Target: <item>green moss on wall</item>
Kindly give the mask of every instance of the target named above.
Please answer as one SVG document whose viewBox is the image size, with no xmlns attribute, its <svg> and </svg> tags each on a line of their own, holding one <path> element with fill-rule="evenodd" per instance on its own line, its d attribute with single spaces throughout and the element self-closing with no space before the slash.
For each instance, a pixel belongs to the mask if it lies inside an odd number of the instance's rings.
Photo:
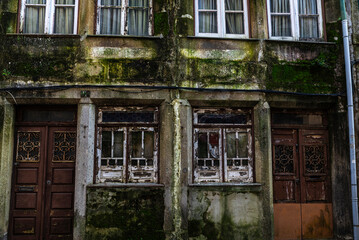
<svg viewBox="0 0 359 240">
<path fill-rule="evenodd" d="M 169 28 L 168 21 L 168 16 L 167 12 L 158 12 L 154 14 L 154 34 L 157 35 L 163 34 L 161 35 L 166 36 L 168 35 Z"/>
<path fill-rule="evenodd" d="M 163 224 L 164 213 L 163 190 L 159 189 L 137 188 L 133 189 L 123 188 L 90 188 L 88 191 L 87 212 L 86 235 L 86 239 L 91 240 L 112 239 L 141 240 L 164 239 Z"/>
</svg>

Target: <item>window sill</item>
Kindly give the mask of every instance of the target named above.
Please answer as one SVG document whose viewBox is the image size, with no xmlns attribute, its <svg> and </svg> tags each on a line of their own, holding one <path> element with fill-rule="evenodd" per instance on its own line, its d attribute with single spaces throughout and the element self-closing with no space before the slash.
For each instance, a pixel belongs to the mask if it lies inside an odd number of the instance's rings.
<svg viewBox="0 0 359 240">
<path fill-rule="evenodd" d="M 244 192 L 260 192 L 262 189 L 262 185 L 264 184 L 258 183 L 196 183 L 187 185 L 191 188 L 195 189 L 199 189 L 205 191 L 209 190 L 210 191 L 223 191 Z"/>
<path fill-rule="evenodd" d="M 143 36 L 127 35 L 117 35 L 97 34 L 95 35 L 87 35 L 87 38 L 130 38 L 147 39 L 161 39 L 164 37 L 162 36 Z"/>
<path fill-rule="evenodd" d="M 77 34 L 35 34 L 17 33 L 8 33 L 7 36 L 20 36 L 29 37 L 40 38 L 38 37 L 47 38 L 81 38 L 81 36 Z"/>
<path fill-rule="evenodd" d="M 206 36 L 185 36 L 182 38 L 197 39 L 205 39 L 222 40 L 231 40 L 248 41 L 260 41 L 260 39 L 252 38 L 242 38 L 226 37 L 222 37 Z"/>
<path fill-rule="evenodd" d="M 163 188 L 164 186 L 163 184 L 151 183 L 98 183 L 94 184 L 91 184 L 87 185 L 87 188 Z"/>
</svg>

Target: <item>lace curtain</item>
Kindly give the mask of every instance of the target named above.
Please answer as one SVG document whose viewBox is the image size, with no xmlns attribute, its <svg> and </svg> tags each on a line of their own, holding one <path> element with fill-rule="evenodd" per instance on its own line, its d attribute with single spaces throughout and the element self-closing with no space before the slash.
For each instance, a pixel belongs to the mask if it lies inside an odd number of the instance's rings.
<svg viewBox="0 0 359 240">
<path fill-rule="evenodd" d="M 291 31 L 291 27 L 290 8 L 290 4 L 289 0 L 271 0 L 271 7 L 270 5 L 271 13 L 271 30 L 272 36 L 292 36 Z"/>
<path fill-rule="evenodd" d="M 318 13 L 317 4 L 316 0 L 298 0 L 299 18 L 300 34 L 300 38 L 318 38 L 319 36 L 318 21 L 319 16 Z"/>
<path fill-rule="evenodd" d="M 117 35 L 121 34 L 121 0 L 101 0 L 100 25 L 100 34 L 113 34 Z"/>
<path fill-rule="evenodd" d="M 46 1 L 47 0 L 28 0 L 25 2 L 31 6 L 26 6 L 25 13 L 25 20 L 23 33 L 44 33 L 45 23 L 45 22 Z"/>
<path fill-rule="evenodd" d="M 226 12 L 225 16 L 226 28 L 226 33 L 229 34 L 244 34 L 244 20 L 243 5 L 243 1 L 241 0 L 225 0 L 225 8 Z"/>
<path fill-rule="evenodd" d="M 149 35 L 148 29 L 149 7 L 149 0 L 129 0 L 128 13 L 128 35 L 133 35 L 140 36 Z"/>
<path fill-rule="evenodd" d="M 202 33 L 216 33 L 218 32 L 217 27 L 217 0 L 198 0 L 199 16 L 199 32 Z"/>
<path fill-rule="evenodd" d="M 74 18 L 75 0 L 55 0 L 55 18 L 54 29 L 54 33 L 68 34 L 72 34 L 74 31 Z M 65 5 L 70 5 L 68 6 L 63 6 Z M 59 5 L 61 6 L 56 6 Z"/>
</svg>

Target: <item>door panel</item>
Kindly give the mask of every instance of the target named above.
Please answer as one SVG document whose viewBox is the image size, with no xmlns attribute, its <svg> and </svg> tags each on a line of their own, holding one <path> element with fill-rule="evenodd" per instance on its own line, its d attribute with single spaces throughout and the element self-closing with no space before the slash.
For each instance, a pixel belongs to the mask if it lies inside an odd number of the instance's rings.
<svg viewBox="0 0 359 240">
<path fill-rule="evenodd" d="M 17 137 L 15 153 L 11 210 L 9 227 L 10 239 L 19 239 L 24 240 L 31 239 L 72 239 L 74 195 L 75 169 L 76 143 L 76 128 L 70 127 L 21 127 L 17 129 Z"/>
<path fill-rule="evenodd" d="M 328 139 L 326 130 L 284 129 L 272 129 L 273 161 L 274 207 L 275 239 L 323 239 L 332 238 L 333 232 L 331 195 L 331 191 L 329 167 L 327 152 Z"/>
<path fill-rule="evenodd" d="M 46 239 L 72 239 L 73 211 L 74 185 L 74 174 L 76 150 L 76 129 L 63 127 L 61 128 L 49 128 L 48 163 L 46 179 L 46 193 L 45 222 L 49 223 L 49 225 L 45 225 Z"/>
<path fill-rule="evenodd" d="M 273 146 L 273 162 L 274 202 L 300 202 L 300 193 L 298 183 L 299 176 L 297 156 L 296 152 L 297 146 L 297 130 L 272 130 Z"/>
<path fill-rule="evenodd" d="M 16 142 L 14 166 L 11 213 L 11 217 L 9 225 L 9 231 L 12 238 L 16 240 L 19 239 L 23 240 L 32 239 L 39 239 L 41 231 L 42 205 L 41 199 L 42 198 L 44 163 L 46 159 L 44 151 L 44 145 L 46 137 L 46 128 L 42 127 L 35 127 L 31 128 L 18 128 L 16 134 Z"/>
</svg>

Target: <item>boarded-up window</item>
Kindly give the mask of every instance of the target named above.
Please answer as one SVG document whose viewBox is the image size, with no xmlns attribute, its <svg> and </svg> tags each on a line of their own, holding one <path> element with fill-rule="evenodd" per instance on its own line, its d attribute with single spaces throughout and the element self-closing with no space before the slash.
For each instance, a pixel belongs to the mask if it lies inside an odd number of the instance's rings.
<svg viewBox="0 0 359 240">
<path fill-rule="evenodd" d="M 252 123 L 250 110 L 230 109 L 194 109 L 194 182 L 253 182 L 253 165 L 252 142 Z"/>
<path fill-rule="evenodd" d="M 157 108 L 142 108 L 138 107 L 134 108 L 107 107 L 99 109 L 98 124 L 98 166 L 99 170 L 97 180 L 97 182 L 112 182 L 131 183 L 148 182 L 153 183 L 157 182 L 158 176 L 157 168 L 158 164 L 158 112 Z"/>
</svg>

